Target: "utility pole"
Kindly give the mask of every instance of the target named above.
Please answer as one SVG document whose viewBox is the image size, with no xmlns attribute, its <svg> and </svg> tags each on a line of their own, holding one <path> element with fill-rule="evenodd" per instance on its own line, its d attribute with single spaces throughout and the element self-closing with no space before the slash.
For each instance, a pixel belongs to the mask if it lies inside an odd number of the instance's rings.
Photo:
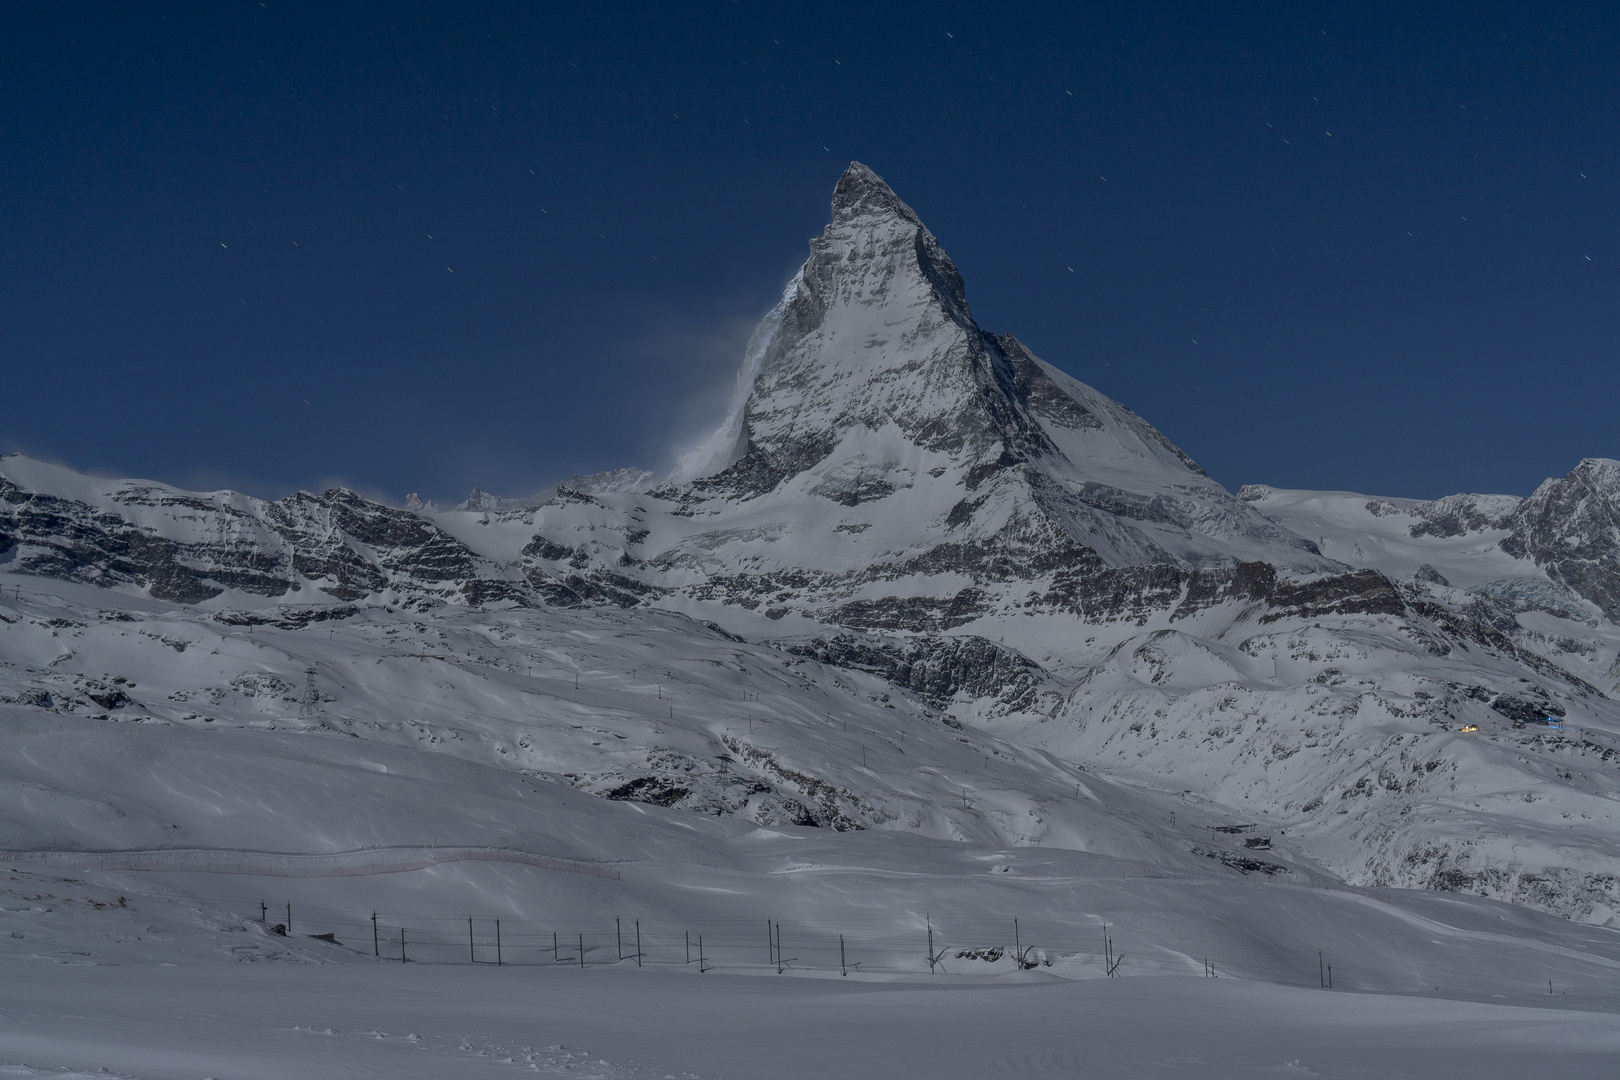
<svg viewBox="0 0 1620 1080">
<path fill-rule="evenodd" d="M 371 917 L 373 923 L 374 939 L 374 956 L 380 957 L 380 940 L 377 922 L 378 914 L 374 911 Z"/>
<path fill-rule="evenodd" d="M 928 944 L 929 949 L 928 958 L 930 969 L 930 974 L 936 973 L 936 969 L 943 969 L 943 958 L 949 947 L 941 947 L 937 953 L 934 950 L 934 939 L 931 924 L 931 915 L 925 917 L 927 922 Z"/>
<path fill-rule="evenodd" d="M 781 932 L 781 927 L 778 922 L 774 928 L 775 938 L 774 942 L 775 960 L 778 975 L 783 973 L 787 964 L 800 958 L 786 958 L 782 955 Z"/>
</svg>

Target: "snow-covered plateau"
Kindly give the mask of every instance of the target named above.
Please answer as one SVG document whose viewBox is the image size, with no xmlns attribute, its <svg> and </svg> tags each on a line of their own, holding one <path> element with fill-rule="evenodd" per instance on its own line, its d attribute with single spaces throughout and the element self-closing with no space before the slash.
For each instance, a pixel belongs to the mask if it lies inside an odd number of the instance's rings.
<svg viewBox="0 0 1620 1080">
<path fill-rule="evenodd" d="M 932 234 L 880 178 L 857 163 L 837 183 L 829 226 L 750 343 L 727 420 L 667 478 L 625 467 L 510 499 L 479 492 L 451 511 L 413 497 L 402 510 L 341 489 L 274 500 L 87 476 L 18 455 L 0 464 L 0 1076 L 483 1076 L 516 1070 L 585 1076 L 1386 1075 L 1614 1075 L 1620 1029 L 1620 462 L 1591 458 L 1527 496 L 1460 495 L 1429 501 L 1249 486 L 1232 495 L 1140 416 L 973 322 L 961 276 Z"/>
</svg>

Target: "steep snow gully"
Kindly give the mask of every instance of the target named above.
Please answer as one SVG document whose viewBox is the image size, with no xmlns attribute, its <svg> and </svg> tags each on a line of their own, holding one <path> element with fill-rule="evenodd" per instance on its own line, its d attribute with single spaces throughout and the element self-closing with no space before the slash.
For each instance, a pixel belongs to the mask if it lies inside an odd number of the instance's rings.
<svg viewBox="0 0 1620 1080">
<path fill-rule="evenodd" d="M 665 480 L 632 468 L 571 480 L 524 501 L 478 493 L 457 509 L 387 507 L 341 489 L 267 500 L 82 475 L 18 455 L 0 462 L 0 858 L 11 867 L 0 904 L 0 958 L 45 996 L 87 992 L 74 964 L 375 963 L 382 957 L 544 969 L 553 994 L 563 971 L 634 965 L 646 978 L 614 984 L 694 1022 L 717 990 L 667 995 L 668 979 L 697 972 L 829 975 L 863 984 L 1051 987 L 1024 1015 L 1038 1019 L 1082 981 L 1146 974 L 1239 977 L 1303 1031 L 1314 1022 L 1293 987 L 1348 989 L 1452 998 L 1482 1030 L 1492 1008 L 1556 1002 L 1576 1013 L 1523 1012 L 1526 1051 L 1568 1053 L 1575 1072 L 1613 1062 L 1620 942 L 1620 462 L 1591 458 L 1526 498 L 1462 494 L 1433 502 L 1251 486 L 1231 495 L 1146 420 L 973 321 L 961 275 L 932 233 L 873 171 L 854 163 L 837 182 L 829 225 L 752 339 L 726 423 Z M 474 1053 L 462 1028 L 396 1051 L 429 1075 L 513 1067 L 607 1077 L 653 1067 L 791 1077 L 756 1055 L 665 1050 L 577 1019 L 623 1061 L 524 1047 L 503 1019 Z M 0 997 L 0 1060 L 165 1077 L 191 1068 L 132 1035 L 99 1041 L 94 1062 L 63 1049 L 84 1035 Z M 1440 1003 L 1404 1014 L 1425 1029 L 1430 1074 L 1509 1075 L 1528 1058 L 1459 1051 Z M 303 1022 L 274 1001 L 278 977 L 253 976 L 258 1013 L 214 1017 L 245 1046 Z M 1181 1075 L 1171 1049 L 1137 1069 L 1152 1037 L 1116 1015 L 1116 1075 Z M 371 1076 L 394 1046 L 343 1042 L 334 1028 L 313 1058 Z M 1280 1069 L 1307 1065 L 1242 1057 L 1245 1038 L 1213 1039 L 1209 1059 Z M 781 1009 L 859 1026 L 820 990 Z M 418 993 L 470 993 L 451 968 L 405 980 Z M 202 974 L 162 991 L 181 1012 L 210 998 Z M 1171 1013 L 1243 1008 L 1174 991 L 1156 998 Z M 1319 1074 L 1363 1061 L 1320 1037 Z M 931 1075 L 970 1075 L 971 1054 L 955 1054 Z M 904 1075 L 877 1048 L 869 1075 Z M 333 1002 L 351 1028 L 381 1022 Z M 1363 1033 L 1395 1023 L 1363 1008 Z"/>
</svg>

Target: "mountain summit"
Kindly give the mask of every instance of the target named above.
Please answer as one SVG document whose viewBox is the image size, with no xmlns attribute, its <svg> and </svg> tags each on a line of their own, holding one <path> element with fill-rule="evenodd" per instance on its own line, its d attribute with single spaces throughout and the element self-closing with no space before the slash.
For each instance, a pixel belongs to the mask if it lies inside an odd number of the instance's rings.
<svg viewBox="0 0 1620 1080">
<path fill-rule="evenodd" d="M 992 544 L 1083 547 L 1107 565 L 1221 565 L 1255 557 L 1307 571 L 1332 568 L 1304 543 L 1256 514 L 1212 481 L 1166 437 L 1134 413 L 1037 359 L 1017 338 L 987 334 L 973 321 L 961 274 L 931 231 L 875 172 L 853 162 L 835 186 L 830 221 L 778 305 L 759 326 L 739 380 L 740 404 L 711 445 L 722 450 L 701 468 L 688 467 L 689 499 L 723 498 L 740 502 L 809 493 L 852 509 L 922 487 L 930 491 L 883 504 L 885 519 L 897 513 L 919 530 Z M 936 507 L 938 494 L 955 496 Z"/>
<path fill-rule="evenodd" d="M 642 502 L 622 548 L 604 536 L 600 514 L 573 504 L 544 509 L 537 525 L 571 568 L 646 566 L 648 585 L 677 586 L 711 598 L 755 596 L 765 576 L 789 574 L 797 584 L 766 590 L 784 601 L 777 607 L 825 616 L 833 605 L 845 613 L 836 620 L 910 626 L 912 613 L 932 611 L 918 626 L 952 623 L 1005 606 L 1038 581 L 1044 593 L 1076 594 L 1079 579 L 1109 568 L 1165 566 L 1180 572 L 1263 562 L 1290 572 L 1321 573 L 1345 569 L 1227 492 L 1166 437 L 1131 411 L 1042 361 L 1013 336 L 988 334 L 973 320 L 961 274 L 932 232 L 873 170 L 854 162 L 834 188 L 830 220 L 776 306 L 753 333 L 728 419 L 703 448 L 684 459 L 672 483 L 650 493 L 674 512 L 657 514 Z"/>
</svg>

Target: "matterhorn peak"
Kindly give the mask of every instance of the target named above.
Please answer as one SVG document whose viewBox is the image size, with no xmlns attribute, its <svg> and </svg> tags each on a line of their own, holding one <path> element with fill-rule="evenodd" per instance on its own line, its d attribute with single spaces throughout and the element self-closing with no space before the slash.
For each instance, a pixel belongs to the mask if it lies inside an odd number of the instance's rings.
<svg viewBox="0 0 1620 1080">
<path fill-rule="evenodd" d="M 951 385 L 938 396 L 946 413 L 958 412 L 960 399 L 974 391 L 965 360 L 980 332 L 972 320 L 959 271 L 918 216 L 874 170 L 853 161 L 835 184 L 829 223 L 810 243 L 810 255 L 750 339 L 725 421 L 706 441 L 681 456 L 669 479 L 682 483 L 712 475 L 753 456 L 746 470 L 749 489 L 762 489 L 820 459 L 852 422 L 876 431 L 894 416 L 914 412 L 914 390 L 922 383 Z M 887 386 L 879 400 L 855 401 L 869 389 Z M 924 365 L 937 369 L 919 378 L 915 375 Z M 935 422 L 953 425 L 943 414 Z M 761 454 L 772 460 L 761 469 Z"/>
<path fill-rule="evenodd" d="M 923 224 L 911 207 L 898 197 L 890 186 L 869 167 L 857 161 L 851 163 L 835 185 L 832 203 L 832 219 L 835 225 L 857 217 L 893 216 L 919 228 Z"/>
<path fill-rule="evenodd" d="M 847 168 L 835 186 L 830 223 L 810 244 L 810 254 L 777 306 L 754 333 L 727 423 L 700 451 L 683 459 L 677 478 L 692 478 L 727 471 L 729 491 L 760 494 L 820 463 L 848 438 L 886 431 L 926 452 L 977 457 L 1002 440 L 999 419 L 1006 418 L 1018 427 L 1017 408 L 1003 402 L 1006 377 L 967 307 L 961 274 L 913 210 L 871 169 L 856 161 Z"/>
<path fill-rule="evenodd" d="M 750 341 L 726 423 L 698 450 L 682 458 L 672 480 L 693 485 L 682 497 L 706 504 L 705 515 L 724 515 L 759 498 L 750 515 L 780 514 L 781 528 L 808 528 L 826 502 L 848 508 L 843 526 L 873 542 L 882 536 L 893 551 L 970 544 L 998 552 L 1075 550 L 1108 565 L 1176 564 L 1199 566 L 1254 559 L 1315 572 L 1331 567 L 1307 543 L 1273 525 L 1210 479 L 1163 435 L 1128 409 L 1043 362 L 1013 336 L 986 334 L 971 317 L 958 269 L 917 215 L 873 170 L 854 161 L 836 182 L 829 225 L 811 241 L 809 257 Z M 889 525 L 910 521 L 904 536 Z"/>
<path fill-rule="evenodd" d="M 811 243 L 812 254 L 800 274 L 811 290 L 805 300 L 822 301 L 834 296 L 873 298 L 887 294 L 898 277 L 899 292 L 906 293 L 907 280 L 915 282 L 925 294 L 930 292 L 947 319 L 965 325 L 972 323 L 960 272 L 915 211 L 876 173 L 861 162 L 852 162 L 834 187 L 830 221 L 822 235 Z"/>
</svg>

